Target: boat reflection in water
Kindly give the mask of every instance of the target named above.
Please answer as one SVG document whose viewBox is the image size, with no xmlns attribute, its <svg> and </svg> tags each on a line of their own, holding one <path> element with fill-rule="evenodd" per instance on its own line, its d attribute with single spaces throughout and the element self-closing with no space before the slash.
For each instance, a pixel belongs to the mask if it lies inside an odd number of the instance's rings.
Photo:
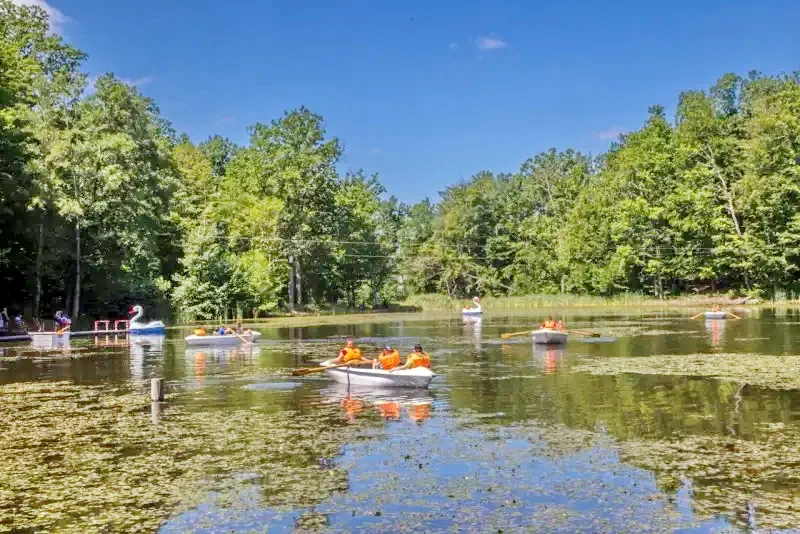
<svg viewBox="0 0 800 534">
<path fill-rule="evenodd" d="M 465 337 L 472 336 L 474 341 L 476 350 L 482 350 L 482 316 L 463 316 L 464 328 L 464 333 Z"/>
<path fill-rule="evenodd" d="M 564 345 L 549 345 L 533 344 L 533 359 L 541 362 L 544 374 L 554 374 L 562 366 L 566 358 L 567 350 Z"/>
<path fill-rule="evenodd" d="M 720 348 L 722 345 L 724 332 L 727 322 L 726 320 L 715 320 L 707 319 L 705 322 L 705 327 L 710 335 L 710 343 L 713 348 Z"/>
<path fill-rule="evenodd" d="M 164 353 L 163 349 L 165 337 L 162 333 L 161 335 L 131 335 L 128 341 L 130 348 L 130 374 L 132 379 L 137 380 L 141 380 L 145 378 L 145 369 L 149 363 L 152 367 L 152 360 L 156 359 L 161 360 Z"/>
<path fill-rule="evenodd" d="M 421 423 L 430 418 L 433 395 L 429 389 L 385 388 L 381 389 L 348 387 L 342 384 L 332 384 L 331 386 L 322 390 L 322 395 L 331 402 L 340 403 L 348 422 L 353 423 L 359 415 L 372 407 L 387 421 L 397 421 L 402 419 L 402 412 L 405 411 L 409 419 L 417 423 Z"/>
<path fill-rule="evenodd" d="M 226 370 L 230 367 L 238 368 L 257 360 L 260 354 L 260 348 L 258 344 L 223 347 L 201 347 L 187 348 L 185 352 L 185 362 L 189 376 L 194 378 L 195 383 L 198 387 L 202 385 L 207 375 L 212 375 L 221 370 Z"/>
</svg>

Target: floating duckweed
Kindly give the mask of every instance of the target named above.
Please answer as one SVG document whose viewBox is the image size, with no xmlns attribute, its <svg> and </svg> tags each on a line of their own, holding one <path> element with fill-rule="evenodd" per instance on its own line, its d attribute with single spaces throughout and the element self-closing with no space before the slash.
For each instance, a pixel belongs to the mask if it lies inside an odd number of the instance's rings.
<svg viewBox="0 0 800 534">
<path fill-rule="evenodd" d="M 732 381 L 775 389 L 800 389 L 800 356 L 779 356 L 760 354 L 693 354 L 689 355 L 668 355 L 633 357 L 622 357 L 588 360 L 573 367 L 572 371 L 601 375 L 617 375 L 623 373 L 657 375 L 699 376 Z"/>
</svg>

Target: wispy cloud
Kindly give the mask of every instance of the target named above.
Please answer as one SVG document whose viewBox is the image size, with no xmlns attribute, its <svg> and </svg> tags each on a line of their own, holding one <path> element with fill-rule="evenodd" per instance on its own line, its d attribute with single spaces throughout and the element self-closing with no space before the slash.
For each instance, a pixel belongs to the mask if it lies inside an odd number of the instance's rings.
<svg viewBox="0 0 800 534">
<path fill-rule="evenodd" d="M 454 51 L 458 49 L 459 48 L 459 44 L 456 42 L 451 42 L 449 45 L 449 49 L 452 51 Z"/>
<path fill-rule="evenodd" d="M 48 14 L 50 30 L 54 33 L 59 35 L 63 33 L 64 26 L 72 21 L 72 19 L 56 8 L 52 6 L 45 0 L 11 0 L 12 4 L 19 5 L 37 6 L 43 9 Z"/>
<path fill-rule="evenodd" d="M 380 153 L 380 150 L 377 148 L 374 148 L 370 149 L 370 151 L 371 154 L 376 154 Z"/>
<path fill-rule="evenodd" d="M 482 50 L 497 50 L 505 48 L 510 45 L 505 41 L 492 35 L 487 36 L 481 36 L 475 39 L 475 43 L 478 48 Z"/>
<path fill-rule="evenodd" d="M 215 126 L 220 126 L 233 123 L 234 122 L 234 118 L 230 116 L 220 117 L 222 118 L 215 120 L 212 124 Z"/>
<path fill-rule="evenodd" d="M 619 127 L 613 126 L 605 130 L 594 132 L 594 137 L 601 140 L 616 140 L 620 135 L 625 133 L 625 130 Z"/>
<path fill-rule="evenodd" d="M 154 81 L 154 77 L 150 75 L 132 79 L 124 78 L 120 78 L 119 80 L 127 85 L 134 86 L 138 88 L 144 87 Z"/>
</svg>

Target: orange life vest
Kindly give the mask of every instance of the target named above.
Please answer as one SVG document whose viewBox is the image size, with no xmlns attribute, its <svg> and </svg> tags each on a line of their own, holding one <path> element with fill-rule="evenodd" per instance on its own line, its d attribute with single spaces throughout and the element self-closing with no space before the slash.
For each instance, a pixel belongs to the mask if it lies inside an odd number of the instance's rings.
<svg viewBox="0 0 800 534">
<path fill-rule="evenodd" d="M 199 336 L 205 336 L 206 334 L 206 330 L 203 328 L 198 328 L 194 330 L 194 335 Z"/>
<path fill-rule="evenodd" d="M 344 347 L 340 352 L 343 362 L 347 362 L 361 359 L 361 353 L 358 348 L 354 348 Z"/>
<path fill-rule="evenodd" d="M 547 329 L 557 329 L 557 323 L 553 321 L 546 321 L 542 324 L 542 328 Z"/>
<path fill-rule="evenodd" d="M 417 352 L 413 352 L 408 355 L 407 361 L 411 362 L 410 368 L 423 367 L 430 368 L 431 364 L 430 361 L 430 357 L 427 353 L 423 352 L 419 353 Z"/>
<path fill-rule="evenodd" d="M 390 370 L 400 365 L 400 355 L 397 350 L 393 350 L 388 353 L 384 352 L 379 355 L 378 359 L 382 369 L 385 370 Z"/>
</svg>

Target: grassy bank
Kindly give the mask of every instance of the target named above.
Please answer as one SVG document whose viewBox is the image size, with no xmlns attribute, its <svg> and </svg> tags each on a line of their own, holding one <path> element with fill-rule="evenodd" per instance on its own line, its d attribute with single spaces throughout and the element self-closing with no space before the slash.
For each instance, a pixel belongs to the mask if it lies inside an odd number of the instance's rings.
<svg viewBox="0 0 800 534">
<path fill-rule="evenodd" d="M 557 294 L 555 295 L 537 295 L 493 297 L 489 296 L 481 298 L 481 304 L 485 310 L 518 310 L 544 308 L 636 307 L 668 307 L 683 306 L 688 307 L 709 306 L 713 304 L 727 305 L 742 304 L 742 299 L 734 300 L 725 295 L 695 296 L 684 296 L 662 299 L 640 294 L 622 294 L 610 297 L 567 294 Z M 457 311 L 471 303 L 470 299 L 451 299 L 444 295 L 435 294 L 411 295 L 401 304 L 424 311 Z"/>
</svg>

